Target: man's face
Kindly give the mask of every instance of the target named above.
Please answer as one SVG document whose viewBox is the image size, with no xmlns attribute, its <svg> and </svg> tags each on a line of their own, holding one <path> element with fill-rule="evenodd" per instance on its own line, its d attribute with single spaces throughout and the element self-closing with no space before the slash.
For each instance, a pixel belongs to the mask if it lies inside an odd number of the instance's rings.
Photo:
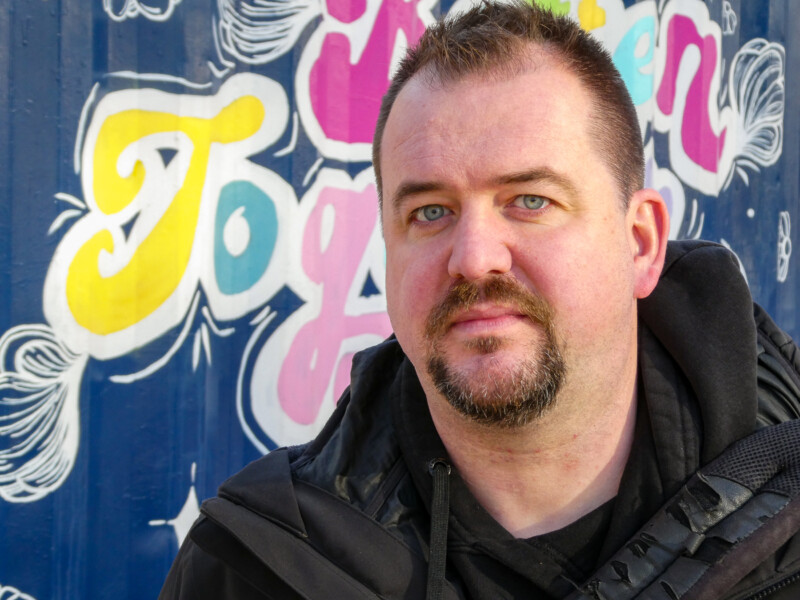
<svg viewBox="0 0 800 600">
<path fill-rule="evenodd" d="M 636 243 L 612 176 L 589 136 L 590 99 L 575 76 L 541 54 L 531 68 L 510 79 L 470 76 L 458 82 L 432 86 L 424 77 L 414 77 L 396 97 L 382 140 L 383 226 L 387 253 L 387 298 L 389 315 L 400 344 L 415 367 L 428 397 L 446 397 L 459 411 L 480 421 L 511 425 L 523 423 L 547 409 L 560 386 L 585 391 L 603 381 L 635 351 L 635 275 L 632 261 Z"/>
</svg>

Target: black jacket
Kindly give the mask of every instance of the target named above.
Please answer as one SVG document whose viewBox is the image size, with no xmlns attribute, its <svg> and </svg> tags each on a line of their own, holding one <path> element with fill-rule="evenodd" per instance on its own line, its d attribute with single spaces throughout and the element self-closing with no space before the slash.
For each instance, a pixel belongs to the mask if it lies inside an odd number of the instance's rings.
<svg viewBox="0 0 800 600">
<path fill-rule="evenodd" d="M 655 598 L 784 599 L 800 597 L 800 522 L 800 480 L 800 421 L 773 429 L 765 426 L 790 421 L 800 415 L 800 351 L 751 299 L 733 257 L 721 247 L 701 242 L 670 243 L 665 271 L 654 293 L 640 304 L 640 407 L 634 448 L 596 550 L 597 562 L 588 572 L 561 552 L 553 536 L 523 544 L 510 538 L 476 503 L 456 473 L 448 477 L 451 491 L 444 598 Z M 161 595 L 162 599 L 426 598 L 433 482 L 428 469 L 430 459 L 445 455 L 426 408 L 413 369 L 395 340 L 391 339 L 355 357 L 350 386 L 322 433 L 307 445 L 274 451 L 222 484 L 217 498 L 209 499 L 173 565 Z M 714 461 L 731 444 L 760 430 L 760 435 Z M 636 597 L 633 591 L 645 575 L 653 581 L 649 590 Z M 782 449 L 798 447 L 798 458 Z"/>
</svg>

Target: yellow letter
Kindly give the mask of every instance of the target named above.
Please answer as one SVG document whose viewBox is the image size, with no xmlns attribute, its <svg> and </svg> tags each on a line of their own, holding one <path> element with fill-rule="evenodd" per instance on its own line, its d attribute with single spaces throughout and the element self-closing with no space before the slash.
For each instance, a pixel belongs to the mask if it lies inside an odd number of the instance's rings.
<svg viewBox="0 0 800 600">
<path fill-rule="evenodd" d="M 68 305 L 77 323 L 94 333 L 104 335 L 124 329 L 138 322 L 158 308 L 176 289 L 186 269 L 191 253 L 212 143 L 224 144 L 246 139 L 258 131 L 264 118 L 263 104 L 254 96 L 243 96 L 231 103 L 212 118 L 183 117 L 169 113 L 131 109 L 109 116 L 99 130 L 93 158 L 93 189 L 97 207 L 105 214 L 115 214 L 127 206 L 137 197 L 146 176 L 144 165 L 138 160 L 128 177 L 118 175 L 117 163 L 121 154 L 127 147 L 146 136 L 164 132 L 181 131 L 188 137 L 193 145 L 189 166 L 181 187 L 157 224 L 139 246 L 129 263 L 112 275 L 105 277 L 99 272 L 99 257 L 102 250 L 113 253 L 114 245 L 111 233 L 107 230 L 101 230 L 88 240 L 76 254 L 68 270 L 66 288 Z"/>
<path fill-rule="evenodd" d="M 586 31 L 590 31 L 596 29 L 605 25 L 606 19 L 606 15 L 605 10 L 598 6 L 596 0 L 582 0 L 578 9 L 578 14 L 581 27 Z"/>
</svg>

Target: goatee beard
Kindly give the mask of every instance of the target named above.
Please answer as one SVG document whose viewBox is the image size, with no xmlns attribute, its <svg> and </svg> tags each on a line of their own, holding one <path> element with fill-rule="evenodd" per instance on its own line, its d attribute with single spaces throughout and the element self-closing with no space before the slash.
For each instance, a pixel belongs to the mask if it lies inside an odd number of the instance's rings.
<svg viewBox="0 0 800 600">
<path fill-rule="evenodd" d="M 540 417 L 552 407 L 565 378 L 566 370 L 562 354 L 556 341 L 551 308 L 542 298 L 532 293 L 510 276 L 495 276 L 480 283 L 462 281 L 451 288 L 441 303 L 432 310 L 427 320 L 425 333 L 428 344 L 427 371 L 437 389 L 460 414 L 478 423 L 503 428 L 520 427 Z M 493 302 L 512 306 L 542 328 L 544 340 L 532 343 L 532 355 L 502 373 L 489 369 L 476 373 L 457 372 L 449 363 L 440 343 L 456 314 L 468 310 L 479 302 Z M 494 336 L 481 336 L 468 341 L 468 347 L 487 357 L 501 348 L 505 340 Z"/>
</svg>

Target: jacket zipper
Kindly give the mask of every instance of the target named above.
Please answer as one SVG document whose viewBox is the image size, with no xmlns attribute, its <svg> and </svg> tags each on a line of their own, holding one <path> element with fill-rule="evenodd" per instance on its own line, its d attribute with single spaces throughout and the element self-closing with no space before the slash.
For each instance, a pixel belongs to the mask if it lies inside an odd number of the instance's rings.
<svg viewBox="0 0 800 600">
<path fill-rule="evenodd" d="M 747 598 L 746 600 L 761 600 L 768 597 L 768 596 L 786 586 L 800 579 L 800 572 L 798 572 L 765 589 Z"/>
</svg>

